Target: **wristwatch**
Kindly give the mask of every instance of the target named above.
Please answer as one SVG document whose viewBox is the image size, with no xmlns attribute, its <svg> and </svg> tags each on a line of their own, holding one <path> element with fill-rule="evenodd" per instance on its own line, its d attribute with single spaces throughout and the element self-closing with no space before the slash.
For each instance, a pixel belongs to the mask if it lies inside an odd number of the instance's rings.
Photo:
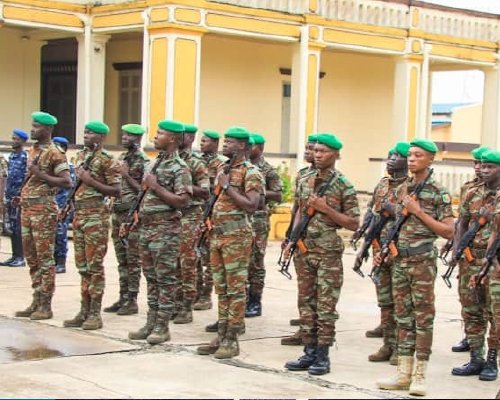
<svg viewBox="0 0 500 400">
<path fill-rule="evenodd" d="M 223 185 L 222 188 L 223 190 L 227 190 L 229 187 L 229 183 L 227 183 Z"/>
</svg>

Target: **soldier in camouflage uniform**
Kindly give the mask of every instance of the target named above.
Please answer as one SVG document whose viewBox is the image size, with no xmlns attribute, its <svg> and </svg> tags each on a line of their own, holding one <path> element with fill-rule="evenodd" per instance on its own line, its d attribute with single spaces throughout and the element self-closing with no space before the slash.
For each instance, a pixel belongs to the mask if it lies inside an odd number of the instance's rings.
<svg viewBox="0 0 500 400">
<path fill-rule="evenodd" d="M 191 174 L 187 165 L 178 155 L 178 147 L 182 140 L 185 125 L 179 122 L 170 120 L 163 120 L 158 123 L 158 129 L 154 142 L 155 148 L 161 152 L 149 172 L 145 176 L 143 182 L 147 191 L 139 210 L 139 239 L 140 255 L 143 271 L 147 284 L 148 311 L 146 324 L 137 331 L 128 333 L 131 340 L 146 340 L 151 344 L 157 344 L 170 340 L 169 322 L 174 312 L 175 297 L 178 286 L 176 271 L 179 256 L 182 230 L 180 209 L 186 207 L 192 194 L 192 185 Z"/>
<path fill-rule="evenodd" d="M 377 223 L 381 214 L 385 211 L 391 215 L 391 220 L 385 226 L 381 233 L 379 240 L 380 244 L 384 241 L 394 217 L 394 208 L 391 204 L 396 203 L 395 193 L 398 187 L 408 179 L 407 174 L 408 170 L 407 161 L 407 156 L 410 145 L 406 142 L 398 142 L 390 152 L 389 158 L 387 162 L 387 172 L 389 176 L 382 178 L 374 190 L 373 198 L 367 206 L 372 210 L 374 217 L 372 224 Z M 381 323 L 383 334 L 383 345 L 376 353 L 369 355 L 368 359 L 373 362 L 386 361 L 390 360 L 391 365 L 397 365 L 397 328 L 394 313 L 394 303 L 392 293 L 393 288 L 391 275 L 392 269 L 392 261 L 388 260 L 382 267 L 379 272 L 379 280 L 376 285 L 376 290 L 378 305 L 381 311 Z"/>
<path fill-rule="evenodd" d="M 471 180 L 466 182 L 461 186 L 460 193 L 460 197 L 459 204 L 463 203 L 465 195 L 469 189 L 480 184 L 482 182 L 480 173 L 481 167 L 481 158 L 482 154 L 490 148 L 483 146 L 475 149 L 471 152 L 474 160 L 474 169 L 475 177 Z M 452 347 L 452 352 L 458 352 L 469 351 L 470 348 L 465 331 L 465 337 L 461 341 Z M 463 259 L 458 260 L 459 270 L 467 270 L 468 267 Z M 459 228 L 455 230 L 454 238 L 451 242 L 451 244 L 460 242 L 459 232 Z M 459 290 L 459 298 L 461 302 L 462 300 L 460 293 L 460 288 Z M 446 245 L 449 246 L 449 243 Z"/>
<path fill-rule="evenodd" d="M 222 191 L 215 204 L 211 220 L 213 227 L 210 233 L 210 262 L 214 277 L 215 291 L 218 296 L 218 336 L 209 345 L 198 347 L 198 354 L 211 354 L 220 359 L 231 358 L 239 355 L 238 334 L 243 327 L 246 301 L 246 283 L 248 271 L 248 266 L 251 254 L 252 230 L 249 216 L 257 209 L 260 195 L 263 191 L 262 178 L 256 167 L 246 160 L 246 154 L 249 149 L 249 133 L 245 128 L 237 127 L 231 127 L 226 131 L 223 148 L 223 154 L 231 159 L 231 168 L 228 174 L 221 170 L 216 180 Z"/>
<path fill-rule="evenodd" d="M 121 180 L 120 163 L 102 147 L 105 138 L 109 131 L 109 127 L 101 121 L 90 121 L 85 125 L 84 136 L 84 149 L 78 152 L 76 158 L 76 166 L 77 176 L 81 184 L 75 193 L 74 202 L 75 213 L 73 223 L 75 262 L 81 278 L 81 309 L 73 319 L 64 321 L 64 327 L 81 327 L 85 330 L 93 330 L 102 328 L 101 307 L 105 284 L 105 274 L 103 262 L 107 250 L 109 231 L 110 210 L 106 200 L 110 197 L 120 197 Z"/>
<path fill-rule="evenodd" d="M 344 175 L 335 168 L 336 161 L 340 158 L 341 142 L 334 134 L 317 134 L 317 143 L 314 149 L 315 171 L 306 175 L 299 181 L 297 190 L 298 210 L 295 216 L 293 238 L 301 234 L 305 249 L 300 246 L 294 254 L 294 260 L 299 288 L 299 307 L 304 348 L 304 355 L 296 360 L 287 362 L 284 367 L 292 371 L 306 370 L 313 375 L 322 375 L 330 372 L 329 348 L 335 342 L 335 325 L 339 316 L 336 308 L 343 282 L 343 273 L 342 256 L 344 247 L 342 238 L 336 232 L 341 228 L 355 231 L 359 224 L 359 209 L 355 190 Z M 305 233 L 295 231 L 304 215 L 310 206 L 314 211 Z M 321 190 L 324 194 L 320 198 L 318 195 Z"/>
<path fill-rule="evenodd" d="M 179 310 L 173 322 L 176 324 L 184 324 L 192 322 L 193 318 L 192 313 L 192 308 L 197 296 L 197 260 L 195 251 L 198 235 L 198 228 L 201 221 L 203 210 L 202 206 L 209 197 L 209 193 L 210 185 L 207 166 L 200 154 L 192 151 L 192 145 L 195 139 L 195 135 L 198 130 L 196 126 L 189 124 L 184 124 L 185 130 L 182 142 L 179 151 L 179 155 L 186 163 L 190 169 L 192 180 L 193 195 L 187 206 L 181 210 L 182 214 L 181 222 L 182 230 L 179 265 L 178 270 L 178 277 L 180 284 L 177 299 L 176 309 Z"/>
<path fill-rule="evenodd" d="M 304 152 L 304 159 L 309 165 L 299 169 L 295 178 L 294 203 L 291 213 L 291 220 L 287 230 L 285 239 L 282 243 L 282 249 L 286 248 L 292 228 L 293 228 L 294 216 L 298 208 L 297 189 L 298 184 L 302 177 L 315 170 L 314 163 L 314 147 L 317 141 L 317 134 L 313 134 L 308 136 Z M 291 336 L 285 337 L 280 340 L 282 345 L 298 346 L 302 345 L 302 331 L 300 327 L 301 323 L 300 318 L 290 319 L 290 325 L 295 326 L 299 326 L 298 330 Z M 296 268 L 296 274 L 298 272 Z"/>
<path fill-rule="evenodd" d="M 252 227 L 255 235 L 252 249 L 252 253 L 248 273 L 248 300 L 245 315 L 245 317 L 254 317 L 261 316 L 262 310 L 261 300 L 265 282 L 265 276 L 266 272 L 264 262 L 265 255 L 270 226 L 269 218 L 270 218 L 269 202 L 281 203 L 282 193 L 282 184 L 281 179 L 276 169 L 263 157 L 265 138 L 259 134 L 252 134 L 254 144 L 251 149 L 250 160 L 259 170 L 264 179 L 265 192 L 261 195 L 258 209 L 253 215 Z"/>
<path fill-rule="evenodd" d="M 225 156 L 217 153 L 218 149 L 220 136 L 218 132 L 211 130 L 204 130 L 200 142 L 200 146 L 203 158 L 207 166 L 210 188 L 210 193 L 213 193 L 214 184 L 217 173 L 228 160 Z M 212 308 L 211 294 L 213 287 L 213 279 L 209 259 L 210 259 L 208 237 L 207 242 L 201 258 L 197 263 L 197 288 L 198 298 L 193 306 L 193 310 L 207 310 Z M 213 332 L 217 332 L 217 326 L 215 326 Z M 207 331 L 211 331 L 209 327 Z"/>
<path fill-rule="evenodd" d="M 14 198 L 19 196 L 26 174 L 28 155 L 24 149 L 24 145 L 30 136 L 22 130 L 13 130 L 12 141 L 12 146 L 13 152 L 9 155 L 8 168 L 5 172 L 7 177 L 5 189 L 4 214 L 4 223 L 5 229 L 10 235 L 12 254 L 11 258 L 1 263 L 0 265 L 15 267 L 25 265 L 22 243 L 21 228 L 21 217 L 20 208 L 12 204 Z"/>
<path fill-rule="evenodd" d="M 405 183 L 399 186 L 396 192 L 396 196 L 408 213 L 409 217 L 400 229 L 397 245 L 397 255 L 393 261 L 392 276 L 393 294 L 398 331 L 398 368 L 396 376 L 376 381 L 379 388 L 390 390 L 405 390 L 409 388 L 411 395 L 426 395 L 426 370 L 431 351 L 433 335 L 433 322 L 435 314 L 434 298 L 434 285 L 437 272 L 436 258 L 437 254 L 434 244 L 438 235 L 448 239 L 453 236 L 453 216 L 451 206 L 451 197 L 446 189 L 439 185 L 431 175 L 426 182 L 418 198 L 414 199 L 411 195 L 416 185 L 423 182 L 428 178 L 430 166 L 438 149 L 434 142 L 427 139 L 415 139 L 410 143 L 411 147 L 408 154 L 408 167 L 413 176 Z M 413 370 L 415 352 L 417 361 L 415 370 Z M 380 264 L 380 257 L 376 256 L 374 262 Z M 398 210 L 398 218 L 403 210 Z"/>
<path fill-rule="evenodd" d="M 149 158 L 140 148 L 141 139 L 146 130 L 141 126 L 136 124 L 126 124 L 121 127 L 122 133 L 122 146 L 128 150 L 119 155 L 122 180 L 121 185 L 121 197 L 114 202 L 112 216 L 112 236 L 116 257 L 118 262 L 119 284 L 119 299 L 109 307 L 104 308 L 104 312 L 115 312 L 119 315 L 130 315 L 138 313 L 137 297 L 140 285 L 141 269 L 139 253 L 139 235 L 136 229 L 131 230 L 127 238 L 128 247 L 124 246 L 119 236 L 120 225 L 127 222 L 130 208 L 134 205 L 137 195 L 141 188 L 141 183 L 145 172 L 149 164 Z"/>
<path fill-rule="evenodd" d="M 22 235 L 24 252 L 30 271 L 30 275 L 34 292 L 32 304 L 24 310 L 16 312 L 16 317 L 29 317 L 36 320 L 52 318 L 51 302 L 55 288 L 54 243 L 55 239 L 57 219 L 57 206 L 54 199 L 58 187 L 71 187 L 68 163 L 64 151 L 51 142 L 51 134 L 58 121 L 56 117 L 44 112 L 33 112 L 32 117 L 32 123 L 31 136 L 36 142 L 30 153 L 28 164 L 28 179 L 22 188 L 20 199 L 15 198 L 12 205 L 16 206 L 20 200 L 21 210 Z"/>
<path fill-rule="evenodd" d="M 469 188 L 465 194 L 460 207 L 460 213 L 456 237 L 458 241 L 473 224 L 484 223 L 476 234 L 470 246 L 471 253 L 474 259 L 470 261 L 465 258 L 460 265 L 459 280 L 459 293 L 462 306 L 462 315 L 465 325 L 465 330 L 470 348 L 470 361 L 464 365 L 452 369 L 452 374 L 460 376 L 479 375 L 479 380 L 495 380 L 497 376 L 497 340 L 493 318 L 490 308 L 490 299 L 488 293 L 488 277 L 485 277 L 479 302 L 469 287 L 470 278 L 477 274 L 481 268 L 490 236 L 492 224 L 486 224 L 492 218 L 495 207 L 495 198 L 500 187 L 500 166 L 496 162 L 494 155 L 499 152 L 486 151 L 482 154 L 481 173 L 481 183 Z M 488 341 L 488 363 L 485 364 L 483 357 L 484 351 L 484 342 L 489 320 L 490 326 Z M 489 361 L 494 359 L 494 365 Z M 500 164 L 500 156 L 497 162 Z"/>
</svg>

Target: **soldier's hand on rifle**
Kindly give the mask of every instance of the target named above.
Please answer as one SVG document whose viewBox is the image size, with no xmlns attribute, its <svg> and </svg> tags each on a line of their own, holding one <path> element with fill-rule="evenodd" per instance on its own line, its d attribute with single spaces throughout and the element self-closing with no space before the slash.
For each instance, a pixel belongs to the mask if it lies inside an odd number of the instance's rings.
<svg viewBox="0 0 500 400">
<path fill-rule="evenodd" d="M 143 179 L 143 183 L 146 187 L 151 189 L 154 190 L 154 189 L 158 184 L 156 176 L 150 173 L 149 173 L 145 175 Z"/>
<path fill-rule="evenodd" d="M 229 175 L 224 173 L 225 172 L 220 172 L 218 176 L 217 177 L 218 184 L 223 187 L 227 185 L 229 185 Z"/>
<path fill-rule="evenodd" d="M 418 214 L 421 210 L 421 208 L 419 202 L 409 195 L 405 195 L 403 199 L 403 204 L 410 214 Z"/>
<path fill-rule="evenodd" d="M 382 263 L 382 257 L 380 252 L 374 254 L 373 259 L 373 265 L 379 267 Z"/>
<path fill-rule="evenodd" d="M 31 163 L 31 164 L 28 168 L 29 173 L 33 176 L 37 176 L 38 178 L 42 173 L 42 172 L 39 167 L 38 164 L 34 163 Z"/>
<path fill-rule="evenodd" d="M 323 213 L 329 212 L 328 211 L 328 206 L 325 197 L 319 197 L 315 194 L 313 194 L 309 197 L 308 202 L 308 206 L 314 207 L 313 208 L 317 211 Z"/>
<path fill-rule="evenodd" d="M 491 208 L 487 206 L 483 206 L 485 207 L 481 207 L 479 211 L 479 216 L 480 216 L 487 220 L 485 221 L 490 221 L 493 217 L 494 213 L 492 209 L 491 211 Z"/>
<path fill-rule="evenodd" d="M 479 274 L 475 274 L 471 276 L 468 285 L 469 289 L 473 289 L 476 288 L 479 276 Z"/>
<path fill-rule="evenodd" d="M 130 224 L 124 223 L 122 223 L 119 228 L 119 237 L 121 238 L 126 237 L 130 228 Z"/>
<path fill-rule="evenodd" d="M 91 181 L 92 177 L 91 176 L 90 171 L 86 170 L 82 168 L 80 168 L 76 171 L 78 179 L 82 182 L 82 183 L 87 184 Z"/>
<path fill-rule="evenodd" d="M 381 205 L 381 209 L 386 212 L 392 217 L 394 217 L 396 214 L 396 209 L 394 204 L 389 201 L 383 201 L 383 203 Z"/>
</svg>

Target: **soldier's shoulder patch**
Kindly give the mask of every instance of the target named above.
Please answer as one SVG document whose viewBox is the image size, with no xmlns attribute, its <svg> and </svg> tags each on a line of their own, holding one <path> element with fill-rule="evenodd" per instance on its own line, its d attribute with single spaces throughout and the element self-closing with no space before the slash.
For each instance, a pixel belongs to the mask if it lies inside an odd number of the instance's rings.
<svg viewBox="0 0 500 400">
<path fill-rule="evenodd" d="M 350 182 L 344 175 L 340 175 L 339 177 L 339 181 L 343 183 L 347 188 L 352 188 L 353 186 Z"/>
<path fill-rule="evenodd" d="M 101 149 L 101 153 L 108 158 L 113 158 L 113 155 L 105 149 L 103 149 L 105 148 Z"/>
<path fill-rule="evenodd" d="M 441 193 L 441 197 L 444 204 L 450 204 L 452 200 L 450 194 L 446 193 Z"/>
</svg>

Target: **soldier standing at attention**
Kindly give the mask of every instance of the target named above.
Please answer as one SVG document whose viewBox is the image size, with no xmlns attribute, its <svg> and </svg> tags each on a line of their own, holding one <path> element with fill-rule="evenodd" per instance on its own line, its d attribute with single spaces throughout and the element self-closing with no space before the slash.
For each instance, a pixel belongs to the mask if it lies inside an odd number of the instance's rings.
<svg viewBox="0 0 500 400">
<path fill-rule="evenodd" d="M 386 361 L 390 361 L 391 365 L 397 365 L 397 329 L 394 312 L 394 303 L 392 293 L 393 288 L 391 275 L 392 271 L 392 262 L 388 261 L 381 268 L 379 274 L 379 281 L 376 286 L 377 301 L 381 312 L 381 323 L 383 334 L 383 345 L 376 353 L 369 355 L 368 359 L 373 362 Z M 375 224 L 380 219 L 383 212 L 388 212 L 392 221 L 394 217 L 394 211 L 393 203 L 396 203 L 395 193 L 398 187 L 408 179 L 408 173 L 407 156 L 410 145 L 406 142 L 398 142 L 391 151 L 392 152 L 387 162 L 387 172 L 389 176 L 382 178 L 374 190 L 372 201 L 370 206 L 375 216 Z M 380 242 L 383 242 L 391 223 L 387 222 L 380 236 Z"/>
<path fill-rule="evenodd" d="M 112 213 L 112 236 L 116 257 L 118 262 L 119 284 L 119 299 L 112 305 L 103 309 L 104 312 L 116 313 L 120 315 L 130 315 L 138 313 L 137 297 L 140 285 L 141 269 L 139 253 L 139 234 L 137 229 L 132 229 L 128 236 L 128 247 L 124 246 L 119 237 L 119 230 L 122 223 L 126 223 L 130 208 L 132 207 L 141 188 L 142 179 L 149 164 L 149 158 L 140 148 L 141 140 L 145 130 L 141 125 L 133 124 L 126 124 L 121 127 L 122 133 L 121 142 L 126 151 L 119 155 L 121 177 L 121 197 L 114 202 Z"/>
<path fill-rule="evenodd" d="M 218 132 L 211 130 L 204 130 L 200 142 L 200 147 L 203 158 L 207 166 L 210 188 L 210 193 L 213 193 L 215 180 L 217 173 L 228 160 L 227 157 L 218 154 L 218 149 L 220 136 Z M 207 310 L 212 308 L 211 296 L 213 287 L 213 281 L 212 272 L 209 261 L 210 259 L 208 237 L 205 248 L 205 252 L 197 264 L 197 291 L 198 297 L 193 307 L 194 310 Z M 208 326 L 214 325 L 215 329 L 211 330 L 207 326 L 206 331 L 213 332 L 217 332 L 217 324 L 213 324 Z"/>
<path fill-rule="evenodd" d="M 12 252 L 12 257 L 0 264 L 0 265 L 14 267 L 20 267 L 25 266 L 21 232 L 21 215 L 19 206 L 14 206 L 12 203 L 14 198 L 20 196 L 21 188 L 25 179 L 28 156 L 24 146 L 29 137 L 28 133 L 15 129 L 12 136 L 12 146 L 13 152 L 9 155 L 4 204 L 6 208 L 4 214 L 6 230 L 10 232 L 10 236 Z"/>
<path fill-rule="evenodd" d="M 314 147 L 317 141 L 317 134 L 312 134 L 308 136 L 304 154 L 304 159 L 309 165 L 302 168 L 298 171 L 295 180 L 295 186 L 294 195 L 295 193 L 294 203 L 291 214 L 291 219 L 289 227 L 288 227 L 285 239 L 282 244 L 282 249 L 286 248 L 294 222 L 294 216 L 298 208 L 297 189 L 299 181 L 306 175 L 314 171 L 315 170 L 314 163 Z M 300 327 L 301 323 L 300 318 L 290 319 L 290 325 L 295 326 L 299 326 L 298 330 L 291 336 L 282 338 L 280 343 L 283 345 L 298 346 L 302 345 L 302 331 Z M 297 268 L 295 273 L 298 273 Z"/>
<path fill-rule="evenodd" d="M 195 247 L 197 242 L 198 230 L 201 221 L 203 210 L 202 206 L 209 197 L 210 186 L 207 166 L 200 153 L 193 152 L 192 147 L 198 127 L 190 124 L 184 124 L 184 135 L 179 150 L 179 156 L 188 166 L 191 173 L 193 194 L 187 206 L 181 209 L 182 215 L 181 221 L 182 231 L 178 272 L 179 286 L 176 309 L 179 310 L 174 320 L 174 324 L 184 324 L 192 322 L 193 318 L 192 313 L 192 308 L 197 296 L 197 283 L 196 258 Z"/>
<path fill-rule="evenodd" d="M 152 167 L 154 174 L 150 172 L 145 175 L 143 182 L 147 191 L 139 211 L 139 239 L 140 255 L 143 271 L 147 282 L 148 312 L 145 326 L 134 332 L 129 332 L 129 338 L 133 340 L 145 340 L 151 344 L 157 344 L 170 340 L 169 322 L 174 312 L 174 302 L 178 285 L 176 272 L 179 255 L 182 230 L 180 209 L 186 207 L 192 194 L 191 174 L 187 165 L 178 155 L 178 149 L 184 130 L 184 124 L 171 120 L 163 120 L 158 123 L 158 128 L 154 143 L 155 148 L 161 152 Z"/>
<path fill-rule="evenodd" d="M 460 193 L 460 199 L 459 204 L 461 205 L 465 199 L 465 195 L 469 189 L 480 184 L 481 184 L 481 155 L 490 148 L 483 146 L 472 150 L 471 154 L 474 160 L 474 167 L 475 177 L 471 180 L 466 182 L 461 186 Z M 458 343 L 452 347 L 452 352 L 462 352 L 471 350 L 467 339 L 467 335 L 465 332 L 465 337 Z M 460 271 L 466 271 L 468 267 L 465 263 L 464 259 L 460 259 L 458 263 Z M 455 229 L 453 242 L 457 245 L 460 240 L 459 229 Z M 459 297 L 462 307 L 464 306 L 462 303 L 462 297 L 460 294 L 461 291 L 459 287 Z M 466 300 L 471 297 L 465 293 L 466 298 L 463 299 Z M 467 317 L 467 313 L 462 312 L 463 317 Z M 468 287 L 464 286 L 464 290 L 468 291 Z M 464 321 L 464 326 L 468 323 Z M 463 274 L 459 272 L 459 276 Z"/>
<path fill-rule="evenodd" d="M 329 347 L 335 342 L 335 323 L 339 316 L 336 309 L 343 281 L 342 255 L 344 248 L 342 239 L 337 233 L 337 229 L 342 228 L 355 231 L 359 224 L 359 209 L 355 190 L 344 175 L 335 169 L 336 162 L 340 157 L 341 142 L 335 135 L 322 133 L 317 135 L 317 143 L 314 149 L 315 170 L 305 176 L 299 181 L 297 190 L 298 210 L 294 219 L 294 230 L 298 226 L 308 206 L 315 210 L 303 239 L 307 252 L 296 251 L 294 259 L 299 287 L 299 307 L 304 348 L 304 355 L 297 360 L 287 362 L 284 367 L 292 371 L 307 370 L 312 375 L 322 375 L 330 372 Z M 321 188 L 326 191 L 321 198 L 317 194 Z"/>
<path fill-rule="evenodd" d="M 488 277 L 484 277 L 484 284 L 481 288 L 482 292 L 479 301 L 469 287 L 470 278 L 477 274 L 481 268 L 486 254 L 486 250 L 491 233 L 492 224 L 487 224 L 493 217 L 497 192 L 500 187 L 500 157 L 498 152 L 489 150 L 482 153 L 481 174 L 481 183 L 470 187 L 465 194 L 461 205 L 456 237 L 458 242 L 472 224 L 480 223 L 483 219 L 483 225 L 476 234 L 470 246 L 471 253 L 474 259 L 472 261 L 465 258 L 460 265 L 460 272 L 459 293 L 462 306 L 462 316 L 464 320 L 467 339 L 470 349 L 470 360 L 467 364 L 452 369 L 452 374 L 462 376 L 479 375 L 479 380 L 495 381 L 497 377 L 497 340 L 493 317 L 491 313 L 488 289 Z M 484 344 L 488 326 L 490 321 L 490 327 L 488 339 L 488 348 L 487 363 L 483 362 Z"/>
<path fill-rule="evenodd" d="M 102 328 L 101 307 L 105 284 L 105 274 L 103 261 L 107 251 L 109 228 L 110 210 L 105 201 L 107 197 L 120 197 L 121 178 L 120 165 L 110 153 L 103 149 L 103 143 L 109 131 L 109 127 L 101 121 L 90 121 L 85 125 L 84 136 L 84 149 L 78 152 L 76 158 L 76 168 L 77 176 L 81 183 L 75 194 L 74 203 L 75 212 L 73 222 L 75 261 L 81 280 L 81 308 L 79 312 L 73 319 L 64 321 L 64 327 L 81 327 L 85 330 L 93 330 Z"/>
<path fill-rule="evenodd" d="M 28 165 L 28 179 L 22 188 L 20 198 L 13 199 L 13 205 L 21 204 L 21 215 L 23 248 L 30 271 L 30 275 L 34 292 L 32 304 L 24 310 L 16 312 L 15 317 L 28 317 L 35 320 L 48 319 L 52 318 L 51 303 L 55 287 L 54 245 L 56 233 L 57 217 L 57 206 L 55 202 L 55 196 L 58 187 L 71 188 L 71 182 L 68 165 L 65 153 L 51 142 L 51 137 L 54 127 L 58 122 L 56 117 L 44 112 L 33 112 L 32 118 L 31 138 L 36 141 L 29 158 Z"/>
<path fill-rule="evenodd" d="M 265 192 L 260 196 L 258 209 L 253 215 L 253 219 L 252 226 L 255 236 L 252 248 L 252 255 L 250 261 L 248 273 L 248 300 L 245 315 L 245 317 L 254 317 L 261 316 L 262 312 L 262 306 L 261 302 L 265 281 L 265 276 L 266 272 L 264 262 L 265 255 L 270 226 L 269 220 L 270 216 L 270 211 L 268 205 L 271 202 L 281 203 L 282 193 L 282 184 L 281 179 L 276 170 L 263 156 L 265 139 L 261 134 L 251 134 L 254 141 L 250 155 L 250 161 L 256 166 L 263 177 L 265 182 Z"/>
<path fill-rule="evenodd" d="M 222 191 L 215 204 L 211 220 L 213 227 L 210 233 L 210 264 L 212 268 L 215 286 L 215 291 L 218 296 L 218 336 L 208 345 L 198 347 L 198 353 L 205 355 L 215 353 L 214 357 L 221 359 L 233 358 L 239 354 L 238 334 L 244 326 L 244 318 L 246 302 L 246 284 L 251 253 L 252 237 L 252 230 L 249 216 L 257 209 L 262 189 L 262 178 L 256 167 L 246 160 L 246 155 L 249 149 L 249 131 L 241 127 L 231 127 L 226 131 L 223 147 L 223 154 L 231 160 L 231 168 L 227 174 L 222 170 L 217 177 L 217 183 Z"/>
<path fill-rule="evenodd" d="M 451 205 L 451 198 L 447 190 L 437 183 L 431 175 L 416 200 L 410 195 L 416 185 L 425 181 L 430 173 L 429 169 L 438 149 L 434 142 L 421 138 L 412 140 L 408 156 L 408 167 L 413 176 L 397 190 L 396 195 L 409 214 L 409 218 L 402 226 L 397 244 L 398 253 L 393 262 L 392 279 L 396 318 L 398 326 L 398 368 L 396 376 L 377 381 L 378 388 L 390 390 L 403 390 L 410 389 L 409 394 L 422 396 L 426 394 L 426 370 L 431 351 L 435 310 L 434 284 L 437 272 L 436 258 L 437 254 L 434 244 L 438 236 L 450 239 L 453 235 L 453 217 Z M 374 262 L 380 264 L 381 258 L 376 255 Z M 417 361 L 415 370 L 413 370 L 415 352 Z"/>
</svg>

